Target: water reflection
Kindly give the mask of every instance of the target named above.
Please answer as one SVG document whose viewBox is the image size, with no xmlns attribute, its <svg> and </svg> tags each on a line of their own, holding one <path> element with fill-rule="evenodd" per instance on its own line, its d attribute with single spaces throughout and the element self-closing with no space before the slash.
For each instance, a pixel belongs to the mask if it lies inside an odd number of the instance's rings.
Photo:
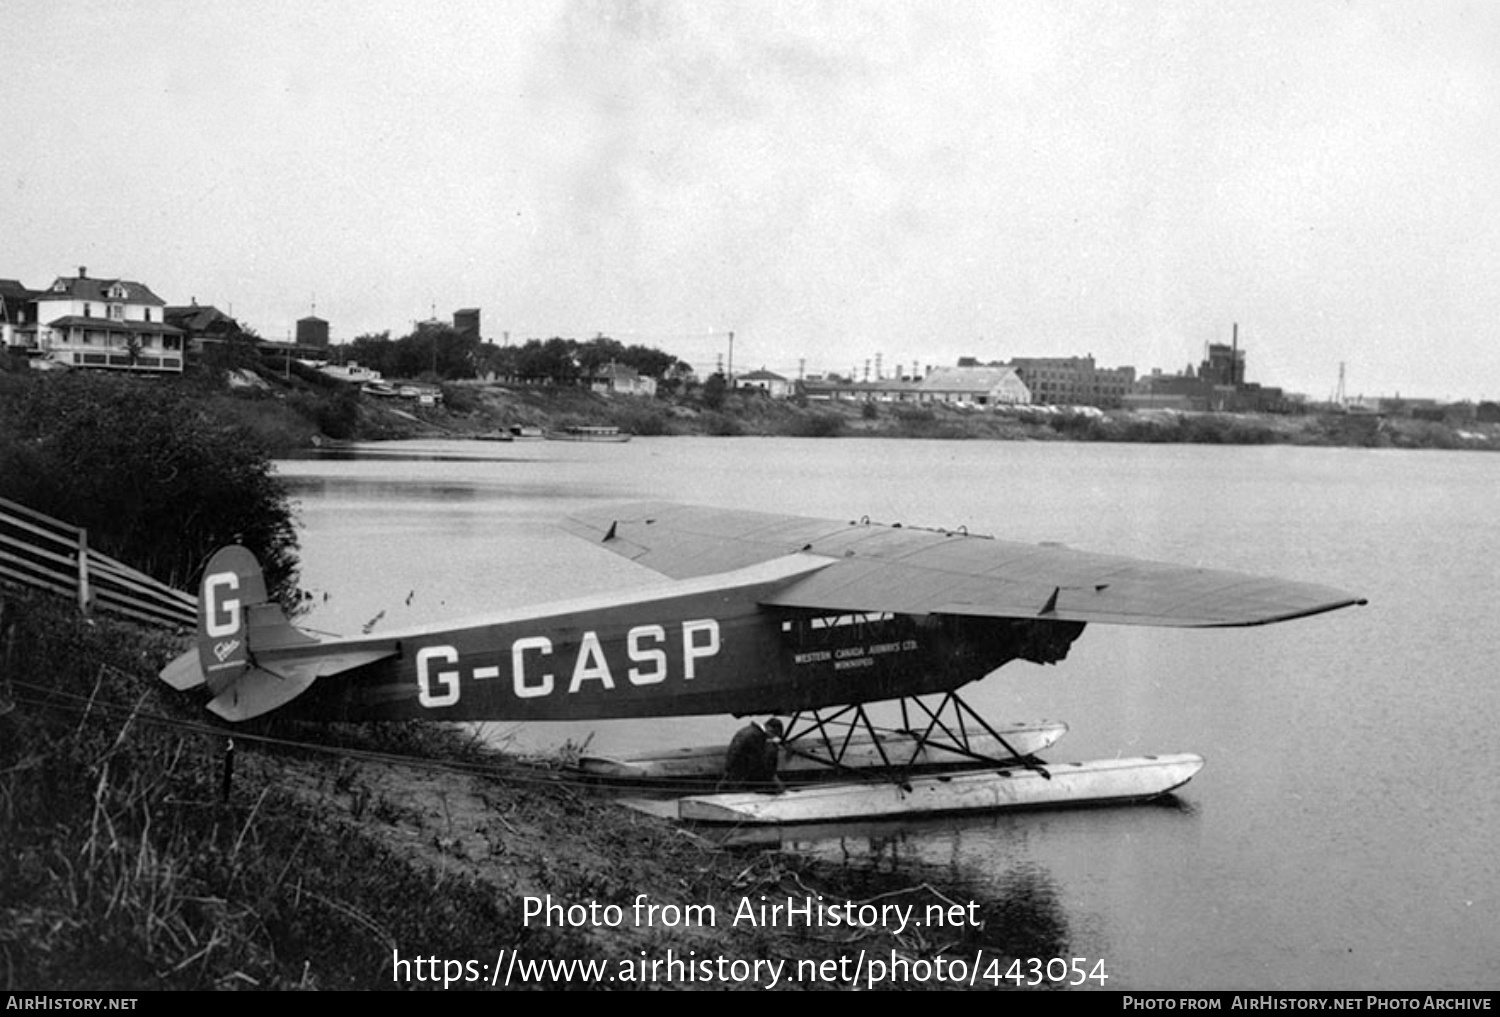
<svg viewBox="0 0 1500 1017">
<path fill-rule="evenodd" d="M 1198 812 L 1196 806 L 1172 793 L 1143 802 L 1128 804 L 1071 805 L 1064 809 L 1020 809 L 1004 813 L 892 819 L 788 826 L 704 827 L 699 831 L 723 846 L 777 846 L 807 856 L 875 869 L 899 870 L 911 864 L 958 866 L 961 860 L 959 846 L 965 836 L 1012 834 L 1045 814 L 1070 815 L 1134 813 L 1151 813 L 1171 819 L 1192 820 Z"/>
<path fill-rule="evenodd" d="M 289 476 L 282 479 L 291 497 L 341 498 L 359 500 L 385 500 L 415 502 L 441 501 L 450 503 L 471 502 L 492 498 L 512 497 L 514 492 L 469 483 L 459 484 L 431 484 L 415 487 L 408 481 L 354 478 L 307 477 Z"/>
<path fill-rule="evenodd" d="M 1201 833 L 1199 809 L 1175 794 L 1142 803 L 1000 813 L 777 827 L 699 828 L 700 832 L 727 846 L 776 847 L 834 868 L 841 884 L 871 894 L 917 885 L 938 886 L 976 902 L 983 920 L 981 929 L 969 931 L 959 942 L 1010 957 L 1122 957 L 1113 935 L 1085 912 L 1076 914 L 1080 887 L 1099 879 L 1143 849 L 1160 858 L 1182 858 L 1197 848 Z M 1113 961 L 1108 969 L 1118 975 L 1121 967 Z"/>
<path fill-rule="evenodd" d="M 1011 958 L 1067 956 L 1073 952 L 1062 891 L 1046 866 L 1030 858 L 1015 859 L 997 869 L 992 858 L 974 855 L 962 849 L 965 839 L 990 827 L 983 819 L 956 817 L 788 828 L 781 831 L 737 831 L 724 842 L 741 845 L 756 843 L 776 845 L 822 863 L 835 877 L 841 891 L 863 900 L 922 890 L 947 903 L 946 912 L 956 905 L 965 910 L 965 921 L 939 929 L 925 928 L 926 945 L 951 951 L 977 949 Z"/>
<path fill-rule="evenodd" d="M 1010 959 L 1067 957 L 1076 955 L 1060 888 L 1042 866 L 1018 866 L 1000 878 L 968 879 L 964 873 L 910 863 L 900 870 L 875 870 L 854 866 L 823 870 L 844 896 L 856 901 L 896 901 L 914 905 L 913 917 L 924 925 L 909 932 L 914 952 L 940 952 L 952 957 L 983 956 L 976 983 L 982 987 L 1004 986 Z M 1025 968 L 1019 970 L 1024 984 Z"/>
<path fill-rule="evenodd" d="M 1500 545 L 1500 516 L 1492 511 L 1497 456 L 1340 450 L 950 442 L 644 439 L 621 446 L 520 446 L 487 457 L 444 442 L 403 444 L 406 454 L 282 463 L 281 475 L 323 482 L 300 488 L 304 585 L 320 593 L 310 620 L 324 630 L 351 632 L 381 612 L 386 628 L 654 582 L 638 565 L 562 533 L 555 521 L 593 500 L 659 499 L 824 517 L 949 521 L 1010 538 L 1324 582 L 1370 597 L 1370 607 L 1280 626 L 1211 632 L 1092 626 L 1059 668 L 1015 664 L 973 687 L 972 703 L 990 718 L 1068 722 L 1059 760 L 1198 751 L 1210 764 L 1179 796 L 1155 805 L 776 833 L 776 843 L 818 854 L 851 877 L 894 888 L 943 872 L 993 907 L 992 929 L 1026 927 L 1030 945 L 1011 952 L 1107 958 L 1111 988 L 1482 988 L 1492 984 L 1500 943 L 1500 871 L 1492 843 L 1500 822 L 1500 797 L 1485 793 L 1496 767 L 1493 627 L 1477 623 L 1473 605 L 1500 603 L 1500 572 L 1479 549 Z M 518 749 L 541 751 L 595 737 L 594 751 L 621 756 L 662 746 L 662 724 L 616 721 L 527 726 L 514 734 Z M 668 732 L 674 745 L 726 741 L 741 722 L 728 718 L 674 719 Z"/>
<path fill-rule="evenodd" d="M 469 462 L 480 461 L 501 463 L 536 461 L 536 456 L 497 454 L 491 445 L 469 450 L 450 442 L 440 447 L 424 447 L 404 444 L 398 447 L 385 447 L 377 445 L 343 446 L 293 450 L 282 457 L 288 461 L 311 461 L 340 462 L 376 460 L 390 462 Z"/>
</svg>

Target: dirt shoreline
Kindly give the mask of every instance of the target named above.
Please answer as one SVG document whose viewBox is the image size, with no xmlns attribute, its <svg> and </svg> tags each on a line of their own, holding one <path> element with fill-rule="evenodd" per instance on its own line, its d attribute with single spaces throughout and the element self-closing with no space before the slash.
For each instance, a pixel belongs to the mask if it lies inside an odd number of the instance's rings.
<svg viewBox="0 0 1500 1017">
<path fill-rule="evenodd" d="M 214 726 L 200 696 L 170 690 L 156 675 L 189 639 L 77 614 L 61 599 L 0 594 L 0 781 L 0 987 L 13 991 L 189 989 L 798 988 L 1012 989 L 1023 958 L 1068 956 L 1067 926 L 1047 887 L 1025 873 L 987 873 L 973 882 L 953 868 L 931 868 L 902 854 L 900 828 L 849 831 L 848 859 L 810 859 L 767 846 L 723 847 L 695 831 L 621 806 L 556 761 L 520 760 L 476 743 L 464 730 L 428 722 L 321 726 L 269 718 L 232 728 Z M 854 905 L 859 923 L 807 919 Z M 898 920 L 902 910 L 925 920 L 932 908 L 941 925 Z"/>
<path fill-rule="evenodd" d="M 433 988 L 438 969 L 396 968 L 393 960 L 429 957 L 466 964 L 445 966 L 450 988 L 491 988 L 475 971 L 493 977 L 498 956 L 507 961 L 528 928 L 560 933 L 557 943 L 523 951 L 526 962 L 593 961 L 594 974 L 561 981 L 601 988 L 1016 988 L 1001 977 L 1021 957 L 1059 948 L 1051 915 L 1029 927 L 1013 924 L 1015 903 L 972 898 L 972 887 L 954 884 L 951 873 L 815 861 L 769 847 L 725 847 L 699 832 L 635 811 L 580 782 L 567 769 L 491 758 L 491 766 L 466 762 L 461 769 L 421 759 L 338 762 L 269 753 L 236 777 L 235 795 L 247 800 L 275 783 L 335 827 L 348 826 L 414 867 L 494 893 L 521 928 L 477 930 L 474 942 L 493 948 L 469 957 L 438 956 L 418 940 L 370 919 L 370 938 L 390 951 L 392 963 L 369 957 L 374 969 L 365 987 Z M 973 981 L 938 976 L 960 966 L 967 977 L 976 957 L 983 958 Z M 921 925 L 930 909 L 954 921 L 940 928 Z M 835 917 L 842 915 L 876 920 L 851 926 Z M 528 987 L 512 969 L 512 987 Z"/>
</svg>

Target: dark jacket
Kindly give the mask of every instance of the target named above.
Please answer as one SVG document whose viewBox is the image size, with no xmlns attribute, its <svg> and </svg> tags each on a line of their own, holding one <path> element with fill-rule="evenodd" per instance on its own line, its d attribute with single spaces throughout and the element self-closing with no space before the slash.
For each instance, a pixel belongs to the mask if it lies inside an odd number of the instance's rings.
<svg viewBox="0 0 1500 1017">
<path fill-rule="evenodd" d="M 724 782 L 729 785 L 741 785 L 768 784 L 775 781 L 779 755 L 779 746 L 758 723 L 751 723 L 736 733 L 727 750 L 725 759 Z"/>
</svg>

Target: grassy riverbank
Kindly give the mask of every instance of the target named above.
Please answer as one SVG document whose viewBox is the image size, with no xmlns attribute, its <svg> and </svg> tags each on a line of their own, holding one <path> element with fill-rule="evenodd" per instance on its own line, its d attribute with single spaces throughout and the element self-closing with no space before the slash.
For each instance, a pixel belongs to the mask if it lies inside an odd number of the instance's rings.
<svg viewBox="0 0 1500 1017">
<path fill-rule="evenodd" d="M 166 688 L 154 674 L 185 640 L 107 621 L 78 619 L 66 602 L 0 593 L 0 785 L 0 987 L 11 990 L 442 987 L 487 989 L 495 959 L 596 962 L 597 971 L 552 968 L 524 979 L 512 972 L 512 987 L 762 986 L 778 970 L 780 988 L 849 986 L 856 954 L 925 960 L 983 952 L 987 972 L 998 977 L 1015 957 L 1066 955 L 1066 931 L 1045 893 L 1027 885 L 973 902 L 978 925 L 900 930 L 893 920 L 864 929 L 734 921 L 745 905 L 812 898 L 915 906 L 968 905 L 974 894 L 910 863 L 896 874 L 810 862 L 769 850 L 719 848 L 695 834 L 629 810 L 572 781 L 556 765 L 518 765 L 455 729 L 434 725 L 306 726 L 275 722 L 229 731 L 210 726 L 199 701 Z M 581 922 L 527 920 L 528 904 L 596 906 Z M 636 900 L 697 915 L 696 923 L 637 920 Z M 396 965 L 416 958 L 474 962 L 474 966 Z M 225 751 L 232 733 L 235 761 L 225 797 Z M 668 957 L 714 962 L 709 968 L 665 964 Z"/>
<path fill-rule="evenodd" d="M 642 436 L 685 435 L 813 437 L 877 437 L 915 439 L 1169 443 L 1236 445 L 1275 444 L 1379 448 L 1500 450 L 1500 425 L 1481 423 L 1456 424 L 1407 418 L 1324 414 L 1292 415 L 1113 411 L 1101 414 L 988 411 L 939 405 L 777 401 L 756 393 L 731 393 L 712 409 L 695 396 L 664 399 L 604 395 L 578 390 L 469 384 L 446 386 L 447 404 L 441 409 L 409 410 L 383 406 L 364 406 L 353 435 L 362 438 L 471 436 L 519 425 L 559 428 L 574 425 L 609 425 Z"/>
<path fill-rule="evenodd" d="M 726 393 L 709 403 L 700 388 L 687 395 L 662 398 L 604 395 L 576 388 L 533 387 L 471 382 L 444 384 L 442 406 L 422 408 L 408 401 L 368 396 L 306 370 L 286 376 L 242 370 L 230 376 L 234 384 L 201 376 L 178 379 L 115 379 L 122 385 L 134 384 L 148 400 L 153 386 L 185 389 L 211 419 L 236 423 L 273 452 L 285 452 L 327 442 L 482 436 L 517 425 L 556 429 L 577 425 L 610 425 L 639 436 L 705 435 L 709 436 L 870 437 L 923 439 L 1221 444 L 1226 445 L 1271 444 L 1383 448 L 1500 450 L 1500 424 L 1446 422 L 1352 414 L 1287 415 L 1111 411 L 1107 413 L 1044 413 L 1038 410 L 994 411 L 929 404 L 869 404 L 771 399 L 759 393 Z M 0 374 L 0 398 L 54 380 L 22 374 Z"/>
</svg>

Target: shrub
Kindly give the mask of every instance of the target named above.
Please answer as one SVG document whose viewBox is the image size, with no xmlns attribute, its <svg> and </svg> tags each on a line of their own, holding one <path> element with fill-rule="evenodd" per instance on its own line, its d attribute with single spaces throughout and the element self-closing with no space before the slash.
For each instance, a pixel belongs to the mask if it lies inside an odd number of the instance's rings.
<svg viewBox="0 0 1500 1017">
<path fill-rule="evenodd" d="M 704 382 L 701 392 L 702 403 L 712 410 L 719 410 L 724 404 L 728 389 L 727 382 L 722 374 L 714 373 Z"/>
<path fill-rule="evenodd" d="M 250 396 L 211 393 L 204 396 L 203 411 L 223 425 L 238 428 L 269 453 L 306 447 L 317 431 L 315 399 L 299 405 L 300 392 L 281 398 L 265 393 Z"/>
<path fill-rule="evenodd" d="M 607 415 L 611 423 L 624 431 L 641 436 L 659 436 L 671 433 L 670 419 L 666 410 L 662 405 L 653 401 L 644 401 L 628 396 L 629 401 L 620 400 L 612 407 Z"/>
<path fill-rule="evenodd" d="M 291 505 L 260 439 L 212 412 L 212 403 L 191 396 L 185 387 L 162 380 L 71 374 L 27 379 L 8 385 L 0 404 L 0 495 L 87 529 L 91 546 L 173 585 L 191 588 L 208 557 L 221 545 L 240 542 L 261 558 L 270 594 L 290 607 L 296 603 L 296 540 Z"/>
<path fill-rule="evenodd" d="M 791 430 L 792 436 L 801 437 L 835 437 L 840 435 L 844 428 L 844 420 L 842 416 L 832 413 L 813 413 L 804 416 L 795 421 Z"/>
<path fill-rule="evenodd" d="M 1107 432 L 1100 421 L 1093 417 L 1084 414 L 1066 413 L 1051 416 L 1047 418 L 1048 425 L 1056 432 L 1080 440 L 1106 440 Z"/>
<path fill-rule="evenodd" d="M 444 407 L 452 413 L 465 414 L 476 412 L 483 407 L 483 401 L 474 386 L 446 382 L 440 385 Z M 342 437 L 329 432 L 331 437 Z"/>
<path fill-rule="evenodd" d="M 712 436 L 737 436 L 742 434 L 743 430 L 738 421 L 731 417 L 721 413 L 707 411 L 704 415 L 704 428 L 706 433 Z"/>
<path fill-rule="evenodd" d="M 323 396 L 318 403 L 315 416 L 320 430 L 329 437 L 340 440 L 347 440 L 355 437 L 359 420 L 359 394 L 351 387 L 347 387 L 337 392 Z"/>
<path fill-rule="evenodd" d="M 579 933 L 523 928 L 520 900 L 463 876 L 435 874 L 358 825 L 341 821 L 337 808 L 292 791 L 270 751 L 242 751 L 228 801 L 224 800 L 222 740 L 167 723 L 179 704 L 160 696 L 161 683 L 136 673 L 161 665 L 177 641 L 106 619 L 91 624 L 59 600 L 4 597 L 0 599 L 0 675 L 15 674 L 20 708 L 0 716 L 0 894 L 7 925 L 0 939 L 0 970 L 8 985 L 111 989 L 320 988 L 391 985 L 392 929 L 426 949 L 459 956 L 471 953 L 472 939 L 500 937 L 537 953 L 582 954 L 588 947 Z M 425 742 L 441 755 L 439 736 L 427 725 Z M 374 751 L 389 750 L 375 730 L 368 737 Z M 371 813 L 391 815 L 396 808 L 382 799 Z"/>
</svg>

